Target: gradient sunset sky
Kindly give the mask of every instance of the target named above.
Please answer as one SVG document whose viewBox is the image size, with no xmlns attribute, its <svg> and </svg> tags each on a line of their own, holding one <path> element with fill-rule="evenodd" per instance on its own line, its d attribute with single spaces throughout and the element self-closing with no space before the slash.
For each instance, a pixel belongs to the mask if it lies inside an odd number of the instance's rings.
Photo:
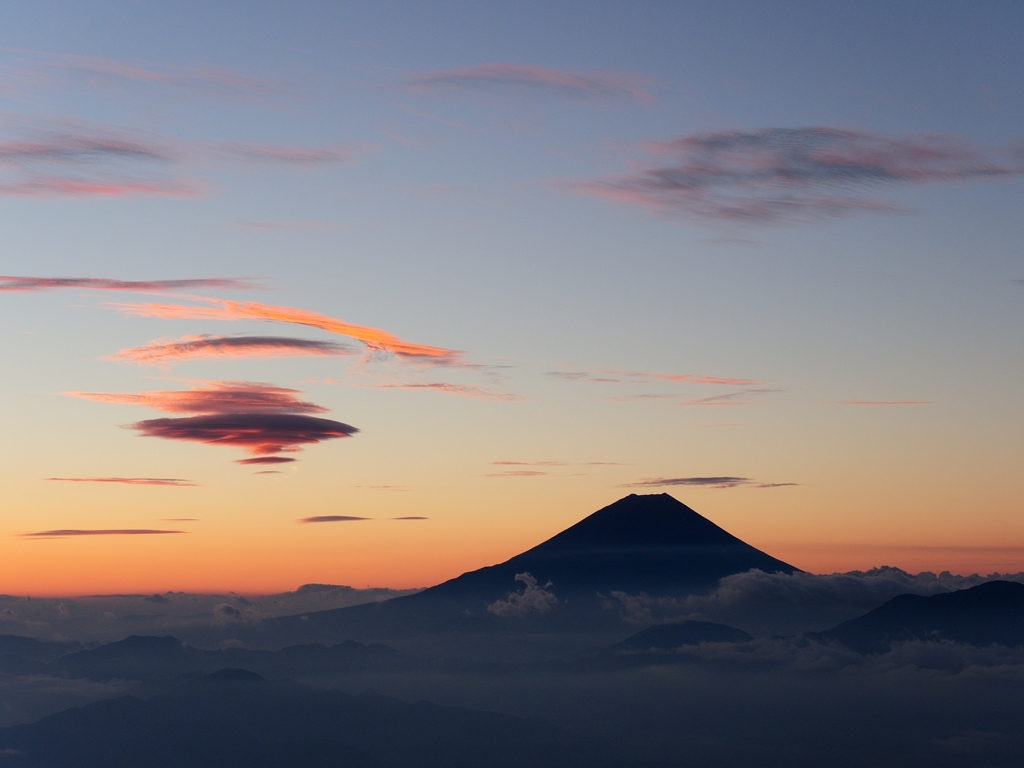
<svg viewBox="0 0 1024 768">
<path fill-rule="evenodd" d="M 744 540 L 803 569 L 822 573 L 883 565 L 961 573 L 1024 570 L 1024 5 L 1017 3 L 235 3 L 8 3 L 0 31 L 0 593 L 44 595 L 177 590 L 275 592 L 308 583 L 420 587 L 511 557 L 628 493 L 669 493 Z"/>
</svg>

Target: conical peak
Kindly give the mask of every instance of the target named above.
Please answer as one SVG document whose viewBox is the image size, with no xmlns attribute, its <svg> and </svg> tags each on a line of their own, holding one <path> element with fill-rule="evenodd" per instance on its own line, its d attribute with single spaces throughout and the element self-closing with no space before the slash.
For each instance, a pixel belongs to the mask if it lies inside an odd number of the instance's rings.
<svg viewBox="0 0 1024 768">
<path fill-rule="evenodd" d="M 646 495 L 631 494 L 596 512 L 535 548 L 544 552 L 559 549 L 651 548 L 736 545 L 742 542 L 670 495 L 665 493 Z"/>
</svg>

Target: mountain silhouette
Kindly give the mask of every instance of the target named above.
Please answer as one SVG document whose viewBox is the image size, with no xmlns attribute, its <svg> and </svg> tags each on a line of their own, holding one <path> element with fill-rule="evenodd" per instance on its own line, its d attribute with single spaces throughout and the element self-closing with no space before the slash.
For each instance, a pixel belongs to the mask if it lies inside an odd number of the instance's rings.
<svg viewBox="0 0 1024 768">
<path fill-rule="evenodd" d="M 593 752 L 581 739 L 542 720 L 419 702 L 412 704 L 370 693 L 358 696 L 306 686 L 290 681 L 268 681 L 249 671 L 228 668 L 179 685 L 151 698 L 121 697 L 66 710 L 28 725 L 0 728 L 0 761 L 11 768 L 181 768 L 336 768 L 409 767 L 428 768 L 473 768 L 484 765 L 505 768 L 572 765 Z"/>
<path fill-rule="evenodd" d="M 821 640 L 837 642 L 864 654 L 886 652 L 894 643 L 915 640 L 944 640 L 980 646 L 996 644 L 1013 647 L 1024 645 L 1024 584 L 999 580 L 993 580 L 968 589 L 929 596 L 906 594 L 897 596 L 862 617 L 844 622 L 832 629 L 811 636 Z"/>
<path fill-rule="evenodd" d="M 630 495 L 604 508 L 544 542 L 500 564 L 472 571 L 416 594 L 372 604 L 265 620 L 260 627 L 265 636 L 294 641 L 298 637 L 327 641 L 348 637 L 387 639 L 415 633 L 540 628 L 562 631 L 579 630 L 620 621 L 617 611 L 609 609 L 608 596 L 615 592 L 655 596 L 684 595 L 712 590 L 722 577 L 755 569 L 790 574 L 800 570 L 741 541 L 668 494 Z"/>
</svg>

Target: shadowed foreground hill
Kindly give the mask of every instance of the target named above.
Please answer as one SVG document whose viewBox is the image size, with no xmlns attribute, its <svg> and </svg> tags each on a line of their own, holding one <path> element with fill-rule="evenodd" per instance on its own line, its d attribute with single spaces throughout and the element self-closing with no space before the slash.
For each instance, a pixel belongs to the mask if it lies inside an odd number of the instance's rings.
<svg viewBox="0 0 1024 768">
<path fill-rule="evenodd" d="M 861 653 L 881 653 L 889 649 L 894 643 L 915 640 L 945 640 L 979 646 L 993 645 L 1024 646 L 1024 584 L 995 580 L 967 589 L 932 596 L 900 595 L 860 618 L 844 622 L 833 629 L 813 636 L 819 639 L 838 642 Z"/>
<path fill-rule="evenodd" d="M 487 766 L 514 768 L 593 764 L 591 751 L 575 736 L 544 721 L 420 702 L 413 704 L 370 694 L 354 697 L 340 692 L 313 688 L 288 681 L 270 682 L 247 670 L 227 669 L 185 684 L 152 699 L 118 698 L 71 709 L 30 724 L 0 729 L 0 763 L 11 768 L 182 768 L 320 768 L 335 767 L 453 768 Z"/>
<path fill-rule="evenodd" d="M 349 637 L 379 640 L 419 633 L 519 629 L 581 631 L 618 621 L 618 615 L 604 605 L 611 592 L 645 593 L 651 596 L 684 595 L 713 589 L 722 577 L 755 569 L 770 573 L 793 573 L 799 570 L 743 542 L 667 494 L 630 495 L 598 511 L 554 537 L 501 564 L 473 571 L 416 594 L 379 603 L 268 620 L 259 627 L 265 637 L 287 642 L 329 641 Z"/>
</svg>

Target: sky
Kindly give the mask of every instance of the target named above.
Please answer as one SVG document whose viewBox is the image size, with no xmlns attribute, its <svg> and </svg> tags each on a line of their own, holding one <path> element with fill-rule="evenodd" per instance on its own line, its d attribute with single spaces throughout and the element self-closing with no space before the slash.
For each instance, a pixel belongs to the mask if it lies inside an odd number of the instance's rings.
<svg viewBox="0 0 1024 768">
<path fill-rule="evenodd" d="M 1024 6 L 1001 2 L 807 3 L 216 3 L 43 2 L 6 7 L 0 37 L 0 534 L 0 593 L 50 595 L 181 590 L 274 593 L 312 582 L 398 588 L 422 587 L 512 557 L 628 493 L 668 493 L 751 544 L 812 573 L 882 566 L 969 574 L 1024 570 L 1024 354 L 1024 53 L 1019 44 Z"/>
</svg>

